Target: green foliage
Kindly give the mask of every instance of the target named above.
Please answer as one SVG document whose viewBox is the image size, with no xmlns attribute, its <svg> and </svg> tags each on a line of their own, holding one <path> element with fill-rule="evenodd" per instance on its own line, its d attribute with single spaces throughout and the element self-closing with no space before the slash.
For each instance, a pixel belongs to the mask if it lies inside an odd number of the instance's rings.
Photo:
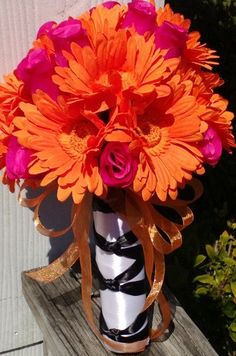
<svg viewBox="0 0 236 356">
<path fill-rule="evenodd" d="M 236 241 L 235 237 L 236 231 L 236 224 L 234 223 L 228 222 L 228 228 L 231 232 L 225 231 L 223 233 L 213 246 L 208 244 L 206 246 L 206 250 L 207 256 L 203 255 L 198 255 L 195 260 L 195 266 L 202 272 L 193 279 L 196 284 L 195 293 L 196 297 L 200 298 L 203 296 L 207 296 L 218 304 L 220 310 L 226 321 L 224 327 L 228 330 L 228 334 L 231 340 L 225 340 L 230 350 L 231 348 L 231 341 L 236 342 Z"/>
</svg>

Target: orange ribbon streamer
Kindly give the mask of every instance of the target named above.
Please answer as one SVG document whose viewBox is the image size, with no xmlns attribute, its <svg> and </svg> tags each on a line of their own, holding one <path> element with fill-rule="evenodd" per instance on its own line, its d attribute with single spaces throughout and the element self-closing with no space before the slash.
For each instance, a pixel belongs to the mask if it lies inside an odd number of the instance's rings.
<svg viewBox="0 0 236 356">
<path fill-rule="evenodd" d="M 159 327 L 154 330 L 150 330 L 150 339 L 155 340 L 163 334 L 168 327 L 171 320 L 170 306 L 162 292 L 165 270 L 165 262 L 164 255 L 172 252 L 182 245 L 182 236 L 180 231 L 190 224 L 193 220 L 193 213 L 187 205 L 197 199 L 202 194 L 202 186 L 199 181 L 193 180 L 188 184 L 192 187 L 194 194 L 193 199 L 187 201 L 179 199 L 174 201 L 168 200 L 164 203 L 159 201 L 145 202 L 136 194 L 131 191 L 122 192 L 117 190 L 111 190 L 107 202 L 115 212 L 128 222 L 131 229 L 142 245 L 143 249 L 146 273 L 150 286 L 150 291 L 146 298 L 145 304 L 143 310 L 147 309 L 157 300 L 159 307 L 162 317 L 162 321 Z M 20 203 L 31 208 L 35 208 L 34 215 L 34 219 L 36 227 L 42 234 L 52 237 L 57 237 L 62 235 L 72 228 L 74 237 L 73 241 L 64 253 L 57 259 L 49 265 L 40 269 L 28 273 L 29 276 L 41 282 L 51 282 L 63 274 L 80 258 L 82 282 L 81 280 L 82 299 L 85 313 L 90 327 L 100 340 L 116 352 L 128 353 L 139 352 L 143 351 L 147 345 L 147 341 L 143 340 L 129 344 L 116 342 L 110 340 L 101 335 L 94 321 L 93 317 L 91 296 L 92 288 L 92 277 L 91 256 L 89 244 L 89 237 L 90 225 L 92 214 L 92 194 L 86 193 L 80 205 L 73 205 L 71 216 L 71 225 L 62 230 L 58 231 L 48 230 L 41 222 L 39 218 L 39 212 L 42 202 L 56 189 L 55 185 L 51 185 L 42 193 L 38 197 L 31 199 L 22 198 L 21 193 L 26 188 L 23 184 L 20 191 L 19 198 Z M 181 219 L 182 223 L 177 223 L 170 220 L 154 208 L 153 204 L 163 207 L 174 210 Z"/>
</svg>

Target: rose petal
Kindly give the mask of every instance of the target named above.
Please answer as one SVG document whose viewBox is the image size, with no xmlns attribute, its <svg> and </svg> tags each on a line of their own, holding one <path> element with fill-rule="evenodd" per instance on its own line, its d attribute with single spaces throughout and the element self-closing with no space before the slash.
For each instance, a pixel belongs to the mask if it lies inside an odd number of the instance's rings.
<svg viewBox="0 0 236 356">
<path fill-rule="evenodd" d="M 218 162 L 222 154 L 222 142 L 220 137 L 218 133 L 213 127 L 209 127 L 207 131 L 204 133 L 204 137 L 203 140 L 200 145 L 200 149 L 204 157 L 205 162 L 213 166 L 215 166 Z"/>
<path fill-rule="evenodd" d="M 152 32 L 154 31 L 156 23 L 156 13 L 155 8 L 150 2 L 142 0 L 133 0 L 132 2 L 128 4 L 128 11 L 125 16 L 124 20 L 121 26 L 121 28 L 125 28 L 129 27 L 134 26 L 137 32 L 142 35 L 147 31 Z"/>
<path fill-rule="evenodd" d="M 28 165 L 32 159 L 31 157 L 33 152 L 29 150 L 20 145 L 15 137 L 12 136 L 9 141 L 8 147 L 8 151 L 6 155 L 6 171 L 8 178 L 13 180 L 16 179 L 27 178 L 30 176 L 28 170 Z"/>
<path fill-rule="evenodd" d="M 53 73 L 53 66 L 51 63 L 47 53 L 44 49 L 37 48 L 30 51 L 26 57 L 20 62 L 15 71 L 17 77 L 24 82 L 26 90 L 28 90 L 31 95 L 38 89 L 42 90 L 49 95 L 52 99 L 56 99 L 58 95 L 58 90 L 57 86 L 53 83 L 51 78 Z"/>
<path fill-rule="evenodd" d="M 129 150 L 129 144 L 121 142 L 109 142 L 104 148 L 101 155 L 100 160 L 100 173 L 104 183 L 109 186 L 116 187 L 127 187 L 131 185 L 133 181 L 134 177 L 136 173 L 138 164 L 137 157 L 133 156 Z"/>
<path fill-rule="evenodd" d="M 49 21 L 45 23 L 39 28 L 37 35 L 37 38 L 40 38 L 40 36 L 48 34 L 50 34 L 51 31 L 54 25 L 55 27 L 56 23 L 57 22 L 51 21 Z"/>
<path fill-rule="evenodd" d="M 102 5 L 108 9 L 110 9 L 117 5 L 121 5 L 117 2 L 115 1 L 107 1 L 102 4 Z"/>
<path fill-rule="evenodd" d="M 67 62 L 62 53 L 63 50 L 70 51 L 71 43 L 74 42 L 78 44 L 82 47 L 89 45 L 89 43 L 86 31 L 82 27 L 81 21 L 76 19 L 70 18 L 68 20 L 61 22 L 58 26 L 54 27 L 48 35 L 53 42 L 55 50 L 55 56 L 57 64 L 61 66 L 66 66 Z"/>
<path fill-rule="evenodd" d="M 169 50 L 165 57 L 166 59 L 181 56 L 183 51 L 186 46 L 186 42 L 188 38 L 188 34 L 186 30 L 179 26 L 174 24 L 167 21 L 165 21 L 161 26 L 156 29 L 155 34 L 155 43 L 157 48 L 165 49 L 169 49 Z"/>
</svg>

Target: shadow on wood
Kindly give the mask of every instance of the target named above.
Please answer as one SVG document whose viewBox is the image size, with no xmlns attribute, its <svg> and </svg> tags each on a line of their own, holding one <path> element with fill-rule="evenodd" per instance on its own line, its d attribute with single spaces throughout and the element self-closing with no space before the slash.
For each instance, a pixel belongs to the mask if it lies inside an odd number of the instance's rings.
<svg viewBox="0 0 236 356">
<path fill-rule="evenodd" d="M 112 355 L 112 353 L 104 348 L 102 344 L 93 333 L 89 327 L 83 309 L 80 286 L 80 275 L 68 272 L 57 280 L 48 284 L 39 283 L 26 275 L 27 272 L 22 272 L 22 281 L 23 293 L 44 336 L 45 346 L 45 356 L 47 355 L 47 348 L 49 349 L 52 356 L 90 356 L 96 354 L 96 356 Z M 169 291 L 165 291 L 170 302 L 173 316 L 173 322 L 169 331 L 158 342 L 154 342 L 143 352 L 139 355 L 146 356 L 152 356 L 156 355 L 165 356 L 206 356 L 217 356 L 217 354 L 204 336 L 179 304 L 175 297 Z M 100 299 L 96 286 L 93 291 L 92 300 L 95 321 L 98 325 L 100 310 Z M 153 312 L 153 327 L 157 326 L 160 321 L 160 313 L 156 305 Z"/>
</svg>

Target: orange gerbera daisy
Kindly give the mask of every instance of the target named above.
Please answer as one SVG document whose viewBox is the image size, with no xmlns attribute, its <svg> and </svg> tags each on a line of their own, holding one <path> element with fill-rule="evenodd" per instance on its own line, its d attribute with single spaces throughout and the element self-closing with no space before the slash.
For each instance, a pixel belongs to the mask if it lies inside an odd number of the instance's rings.
<svg viewBox="0 0 236 356">
<path fill-rule="evenodd" d="M 117 31 L 111 30 L 107 36 L 101 33 L 97 34 L 96 46 L 93 48 L 88 46 L 81 48 L 78 44 L 72 43 L 71 48 L 72 54 L 65 54 L 68 60 L 68 67 L 56 67 L 55 70 L 57 74 L 53 76 L 53 80 L 59 87 L 61 91 L 69 94 L 68 103 L 72 104 L 76 103 L 80 106 L 95 112 L 103 111 L 119 103 L 121 99 L 122 95 L 129 95 L 133 94 L 139 97 L 139 102 L 143 98 L 156 92 L 156 86 L 162 83 L 175 69 L 180 61 L 176 58 L 164 60 L 163 55 L 166 51 L 156 50 L 153 36 L 146 41 L 143 36 L 136 34 L 130 35 L 130 31 L 121 29 Z"/>
<path fill-rule="evenodd" d="M 148 200 L 155 192 L 160 200 L 165 201 L 168 195 L 174 200 L 177 196 L 177 188 L 192 178 L 193 171 L 201 174 L 205 171 L 202 166 L 202 155 L 198 148 L 196 143 L 202 139 L 203 132 L 207 129 L 207 125 L 201 122 L 198 116 L 199 105 L 194 97 L 188 93 L 190 89 L 189 83 L 182 83 L 175 88 L 170 96 L 155 100 L 146 111 L 143 115 L 138 115 L 132 145 L 136 149 L 140 149 L 140 162 L 133 186 L 135 192 L 141 193 L 144 200 Z"/>
<path fill-rule="evenodd" d="M 231 153 L 231 147 L 236 147 L 234 137 L 232 131 L 232 121 L 234 117 L 234 113 L 227 111 L 228 101 L 217 94 L 213 94 L 210 99 L 207 105 L 202 108 L 202 113 L 200 116 L 200 118 L 216 129 L 221 139 L 223 147 Z"/>
<path fill-rule="evenodd" d="M 127 5 L 119 5 L 109 9 L 101 4 L 90 10 L 77 18 L 82 22 L 83 26 L 86 30 L 92 46 L 96 46 L 96 43 L 98 39 L 98 34 L 104 33 L 103 34 L 108 37 L 111 30 L 116 30 L 122 18 L 127 10 Z"/>
<path fill-rule="evenodd" d="M 57 194 L 58 200 L 63 201 L 67 199 L 71 193 L 75 203 L 79 203 L 87 190 L 101 197 L 105 189 L 98 171 L 98 158 L 100 141 L 96 139 L 97 147 L 94 143 L 93 137 L 99 134 L 99 130 L 104 127 L 103 122 L 94 114 L 87 112 L 83 114 L 78 113 L 76 117 L 71 117 L 62 98 L 58 98 L 59 104 L 55 102 L 43 92 L 37 90 L 37 94 L 33 95 L 34 104 L 21 103 L 21 108 L 25 117 L 16 117 L 14 121 L 19 130 L 15 134 L 22 145 L 35 151 L 34 158 L 30 166 L 29 173 L 32 175 L 38 175 L 43 174 L 43 178 L 41 182 L 41 186 L 48 186 L 52 181 L 57 181 L 58 187 Z"/>
<path fill-rule="evenodd" d="M 208 104 L 211 97 L 214 91 L 214 89 L 222 85 L 224 82 L 218 74 L 210 72 L 204 71 L 197 71 L 191 68 L 189 68 L 186 72 L 182 70 L 178 70 L 179 78 L 180 81 L 185 81 L 189 80 L 193 83 L 191 94 L 195 96 L 197 100 L 200 104 Z"/>
<path fill-rule="evenodd" d="M 180 71 L 179 82 L 182 81 L 187 82 L 191 81 L 192 85 L 192 89 L 190 91 L 191 95 L 195 95 L 196 99 L 200 106 L 198 112 L 199 118 L 215 128 L 219 134 L 220 138 L 221 138 L 223 147 L 230 152 L 230 147 L 235 147 L 235 143 L 234 138 L 232 131 L 232 121 L 234 117 L 234 113 L 227 111 L 228 101 L 217 94 L 214 94 L 214 89 L 219 86 L 223 84 L 223 81 L 218 74 L 200 71 L 195 71 L 190 69 L 185 73 Z M 175 80 L 172 78 L 172 82 Z"/>
<path fill-rule="evenodd" d="M 161 8 L 157 9 L 157 22 L 158 26 L 160 26 L 166 21 L 168 21 L 183 28 L 187 31 L 189 30 L 191 23 L 192 22 L 188 19 L 185 19 L 184 16 L 178 13 L 174 13 L 169 4 L 166 4 L 164 8 Z"/>
<path fill-rule="evenodd" d="M 8 149 L 8 145 L 9 139 L 12 134 L 14 127 L 13 123 L 9 121 L 2 111 L 0 111 L 0 170 L 4 169 L 6 164 L 6 156 Z M 15 181 L 8 178 L 5 171 L 3 171 L 3 173 L 1 177 L 1 182 L 6 185 L 7 185 L 10 191 L 14 193 L 15 187 Z"/>
<path fill-rule="evenodd" d="M 23 82 L 17 79 L 15 75 L 12 73 L 4 77 L 5 83 L 0 84 L 0 140 L 0 169 L 3 169 L 5 166 L 6 156 L 8 149 L 8 145 L 9 139 L 13 134 L 15 130 L 15 127 L 13 123 L 13 118 L 21 113 L 19 106 L 21 102 L 29 101 L 29 98 L 24 91 L 24 86 Z M 14 192 L 14 180 L 9 180 L 4 171 L 3 176 L 3 183 L 8 185 L 10 190 Z"/>
<path fill-rule="evenodd" d="M 5 165 L 5 156 L 7 152 L 7 141 L 6 143 L 7 134 L 3 131 L 6 131 L 2 129 L 4 128 L 6 119 L 4 114 L 0 111 L 0 171 Z"/>
<path fill-rule="evenodd" d="M 189 38 L 186 43 L 186 48 L 183 55 L 185 60 L 190 63 L 194 65 L 203 67 L 211 70 L 213 65 L 217 65 L 218 63 L 217 59 L 220 57 L 217 55 L 215 50 L 212 50 L 207 47 L 206 48 L 206 44 L 201 44 L 199 40 L 201 36 L 199 32 L 196 31 L 194 32 L 189 33 Z"/>
<path fill-rule="evenodd" d="M 6 116 L 8 120 L 12 121 L 13 118 L 17 113 L 18 115 L 19 103 L 23 101 L 27 101 L 29 99 L 23 91 L 23 82 L 17 79 L 15 75 L 12 73 L 4 77 L 5 81 L 5 83 L 0 84 L 0 105 L 2 113 Z"/>
</svg>

